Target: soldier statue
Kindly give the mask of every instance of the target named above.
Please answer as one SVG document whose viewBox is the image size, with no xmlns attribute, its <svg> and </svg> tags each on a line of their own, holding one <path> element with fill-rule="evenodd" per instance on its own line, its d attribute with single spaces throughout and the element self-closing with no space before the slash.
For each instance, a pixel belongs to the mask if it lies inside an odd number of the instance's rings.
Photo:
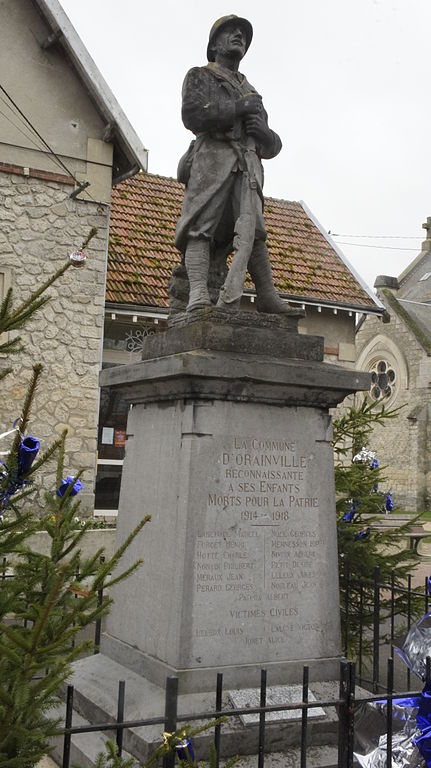
<svg viewBox="0 0 431 768">
<path fill-rule="evenodd" d="M 247 269 L 255 285 L 257 311 L 269 313 L 289 313 L 289 307 L 280 298 L 274 288 L 268 251 L 263 213 L 263 170 L 261 160 L 275 157 L 281 150 L 281 139 L 268 125 L 268 118 L 260 96 L 239 71 L 239 65 L 251 43 L 253 32 L 250 22 L 231 14 L 216 21 L 210 31 L 207 53 L 207 66 L 192 68 L 186 75 L 182 92 L 182 118 L 185 126 L 197 136 L 179 163 L 178 179 L 186 185 L 181 216 L 177 225 L 175 244 L 183 254 L 190 288 L 187 312 L 211 304 L 208 282 L 211 261 L 224 259 L 226 277 L 219 294 L 217 306 L 226 309 L 239 309 Z M 226 276 L 226 258 L 234 250 L 230 268 Z"/>
</svg>

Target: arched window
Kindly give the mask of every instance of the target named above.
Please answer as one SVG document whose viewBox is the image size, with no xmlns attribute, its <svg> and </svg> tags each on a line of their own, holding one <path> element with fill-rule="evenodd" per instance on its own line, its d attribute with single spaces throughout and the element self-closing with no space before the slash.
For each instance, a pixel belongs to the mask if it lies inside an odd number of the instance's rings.
<svg viewBox="0 0 431 768">
<path fill-rule="evenodd" d="M 406 359 L 404 354 L 395 342 L 389 337 L 383 334 L 376 334 L 359 352 L 357 360 L 357 369 L 371 373 L 371 384 L 366 397 L 373 402 L 380 402 L 386 406 L 394 406 L 399 396 L 409 390 L 409 373 Z"/>
<path fill-rule="evenodd" d="M 395 391 L 397 386 L 397 379 L 395 367 L 388 359 L 382 358 L 374 362 L 374 363 L 371 367 L 371 385 L 369 395 L 374 402 L 382 399 L 388 399 L 395 395 Z"/>
</svg>

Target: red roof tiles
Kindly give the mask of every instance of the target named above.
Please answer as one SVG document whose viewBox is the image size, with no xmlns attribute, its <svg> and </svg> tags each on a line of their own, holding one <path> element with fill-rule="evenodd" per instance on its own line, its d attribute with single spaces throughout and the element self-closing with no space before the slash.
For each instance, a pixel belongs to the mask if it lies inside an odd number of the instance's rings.
<svg viewBox="0 0 431 768">
<path fill-rule="evenodd" d="M 183 194 L 183 185 L 170 178 L 142 173 L 125 181 L 113 189 L 112 200 L 106 298 L 107 302 L 155 307 L 169 307 L 167 285 L 173 267 L 180 263 L 180 255 L 174 245 L 175 226 L 180 214 Z M 265 204 L 265 217 L 268 236 L 267 242 L 271 257 L 275 285 L 281 295 L 299 300 L 321 302 L 360 308 L 377 309 L 375 304 L 299 203 L 267 198 Z M 246 288 L 254 287 L 249 283 Z"/>
</svg>

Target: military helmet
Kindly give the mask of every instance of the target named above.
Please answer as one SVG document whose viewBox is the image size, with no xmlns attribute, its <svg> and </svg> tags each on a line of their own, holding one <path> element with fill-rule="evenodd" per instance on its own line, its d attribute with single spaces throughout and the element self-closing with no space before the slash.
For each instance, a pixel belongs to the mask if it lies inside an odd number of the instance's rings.
<svg viewBox="0 0 431 768">
<path fill-rule="evenodd" d="M 234 14 L 230 14 L 222 17 L 215 21 L 210 31 L 207 52 L 207 60 L 213 62 L 215 59 L 213 44 L 215 39 L 219 32 L 227 25 L 233 22 L 242 28 L 246 39 L 246 51 L 248 50 L 253 36 L 253 29 L 251 23 L 244 18 L 239 17 Z"/>
</svg>

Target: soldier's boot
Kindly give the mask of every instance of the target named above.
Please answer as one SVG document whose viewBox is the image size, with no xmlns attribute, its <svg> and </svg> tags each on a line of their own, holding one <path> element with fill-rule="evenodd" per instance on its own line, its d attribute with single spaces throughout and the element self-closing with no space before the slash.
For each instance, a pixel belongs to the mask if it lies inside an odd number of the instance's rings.
<svg viewBox="0 0 431 768">
<path fill-rule="evenodd" d="M 289 314 L 291 309 L 279 296 L 274 287 L 268 249 L 263 240 L 255 241 L 252 253 L 248 263 L 248 270 L 255 286 L 257 298 L 256 303 L 256 308 L 258 312 L 278 314 Z"/>
<path fill-rule="evenodd" d="M 185 264 L 190 287 L 189 299 L 186 311 L 189 312 L 199 308 L 211 305 L 208 287 L 209 261 L 209 242 L 203 239 L 190 239 L 188 242 L 185 257 Z"/>
<path fill-rule="evenodd" d="M 220 290 L 219 297 L 216 305 L 218 308 L 230 311 L 235 311 L 240 309 L 241 297 L 230 302 L 225 301 L 223 297 L 223 286 Z"/>
</svg>

